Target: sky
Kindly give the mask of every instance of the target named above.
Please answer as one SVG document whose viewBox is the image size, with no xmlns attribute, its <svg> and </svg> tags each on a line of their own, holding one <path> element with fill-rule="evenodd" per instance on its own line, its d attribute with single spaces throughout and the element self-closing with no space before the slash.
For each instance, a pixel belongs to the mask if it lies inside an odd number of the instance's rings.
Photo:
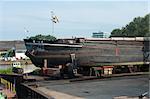
<svg viewBox="0 0 150 99">
<path fill-rule="evenodd" d="M 97 32 L 101 31 L 106 33 L 107 36 L 109 36 L 112 30 L 117 28 L 121 28 L 130 22 L 136 17 L 140 16 L 143 17 L 147 14 L 149 13 L 149 4 L 148 0 L 104 0 L 106 1 L 100 0 L 96 1 L 96 0 L 55 0 L 19 0 L 1 0 L 0 3 L 0 40 L 22 40 L 27 37 L 34 36 L 38 34 L 48 35 L 52 35 L 58 38 L 62 38 L 81 37 L 87 38 L 91 37 L 93 32 Z M 52 33 L 51 11 L 53 11 L 56 16 L 58 17 L 59 21 L 59 23 L 54 24 L 54 33 Z M 25 30 L 27 30 L 30 32 L 25 32 Z"/>
</svg>

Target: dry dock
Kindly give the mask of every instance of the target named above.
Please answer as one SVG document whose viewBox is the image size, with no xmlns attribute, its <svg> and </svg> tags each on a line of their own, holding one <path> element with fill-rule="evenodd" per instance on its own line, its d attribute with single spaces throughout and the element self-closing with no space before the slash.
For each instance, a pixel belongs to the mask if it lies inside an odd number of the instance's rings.
<svg viewBox="0 0 150 99">
<path fill-rule="evenodd" d="M 23 92 L 19 92 L 21 93 L 25 93 L 21 95 L 23 96 L 23 95 L 27 98 L 46 99 L 111 99 L 115 97 L 122 96 L 139 96 L 144 93 L 149 91 L 149 75 L 137 75 L 135 76 L 128 76 L 118 77 L 106 78 L 102 79 L 90 80 L 71 82 L 68 80 L 52 80 L 40 81 L 24 83 L 22 85 L 23 90 L 19 89 Z"/>
</svg>

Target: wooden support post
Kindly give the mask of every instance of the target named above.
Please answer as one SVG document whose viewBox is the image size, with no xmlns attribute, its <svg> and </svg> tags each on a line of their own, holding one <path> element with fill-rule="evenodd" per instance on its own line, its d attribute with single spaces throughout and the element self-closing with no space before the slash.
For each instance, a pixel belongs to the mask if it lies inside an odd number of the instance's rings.
<svg viewBox="0 0 150 99">
<path fill-rule="evenodd" d="M 129 72 L 132 73 L 133 73 L 133 65 L 129 65 L 128 68 L 129 68 Z"/>
<path fill-rule="evenodd" d="M 47 75 L 47 66 L 48 64 L 47 59 L 44 59 L 44 65 L 43 63 L 44 67 L 42 69 L 42 73 L 45 75 Z"/>
<path fill-rule="evenodd" d="M 96 77 L 101 77 L 101 72 L 102 68 L 100 67 L 93 67 L 95 74 Z"/>
<path fill-rule="evenodd" d="M 92 76 L 92 69 L 94 68 L 90 68 L 90 76 Z"/>
<path fill-rule="evenodd" d="M 44 59 L 44 68 L 47 68 L 47 59 Z"/>
</svg>

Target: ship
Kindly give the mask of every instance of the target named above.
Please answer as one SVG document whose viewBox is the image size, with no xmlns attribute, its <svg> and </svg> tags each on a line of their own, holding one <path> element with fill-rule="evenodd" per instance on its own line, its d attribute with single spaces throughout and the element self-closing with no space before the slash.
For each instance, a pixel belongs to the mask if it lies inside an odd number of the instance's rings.
<svg viewBox="0 0 150 99">
<path fill-rule="evenodd" d="M 47 65 L 48 67 L 52 67 L 60 65 L 66 65 L 67 63 L 71 63 L 75 61 L 76 65 L 79 66 L 97 66 L 114 64 L 129 63 L 142 63 L 142 64 L 146 63 L 150 61 L 149 52 L 149 39 L 145 39 L 144 37 L 137 37 L 133 38 L 80 38 L 62 39 L 58 39 L 54 41 L 38 40 L 24 39 L 25 44 L 26 48 L 27 49 L 26 54 L 31 60 L 34 65 L 42 68 L 44 65 L 44 60 L 47 60 Z"/>
</svg>

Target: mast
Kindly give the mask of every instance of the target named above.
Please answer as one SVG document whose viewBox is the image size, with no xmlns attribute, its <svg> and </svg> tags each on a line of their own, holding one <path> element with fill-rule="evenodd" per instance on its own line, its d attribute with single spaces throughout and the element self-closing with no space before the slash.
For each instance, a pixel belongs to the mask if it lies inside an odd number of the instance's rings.
<svg viewBox="0 0 150 99">
<path fill-rule="evenodd" d="M 59 22 L 59 21 L 56 15 L 55 15 L 53 11 L 51 11 L 51 15 L 52 27 L 52 34 L 54 34 L 54 24 Z"/>
<path fill-rule="evenodd" d="M 52 34 L 54 34 L 54 24 L 53 19 L 54 13 L 55 12 L 51 11 L 51 16 L 52 20 L 51 18 L 52 24 Z"/>
</svg>

